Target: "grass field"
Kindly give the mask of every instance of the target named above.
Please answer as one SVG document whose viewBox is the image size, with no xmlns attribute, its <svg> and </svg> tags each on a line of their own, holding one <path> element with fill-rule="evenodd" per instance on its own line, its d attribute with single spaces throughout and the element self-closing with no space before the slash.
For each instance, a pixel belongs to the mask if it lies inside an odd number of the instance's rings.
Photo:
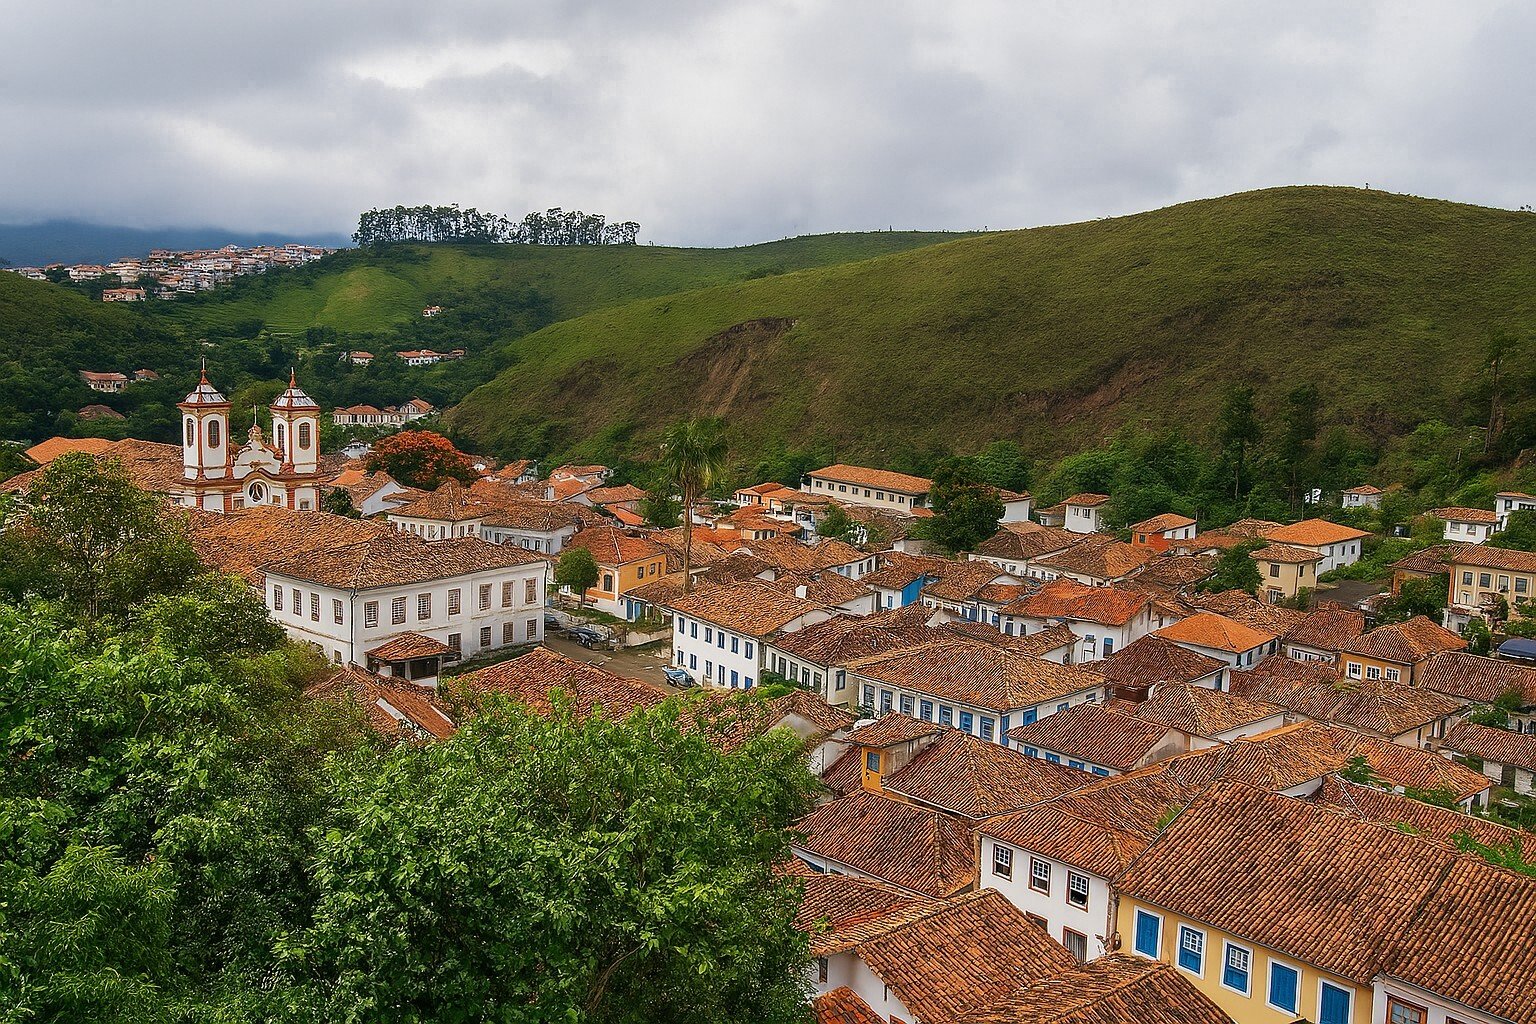
<svg viewBox="0 0 1536 1024">
<path fill-rule="evenodd" d="M 536 429 L 562 456 L 577 457 L 621 433 L 641 440 L 680 416 L 726 415 L 739 446 L 817 437 L 836 443 L 838 453 L 879 461 L 885 449 L 903 444 L 966 447 L 1009 436 L 1037 453 L 1060 453 L 1101 438 L 1123 424 L 1206 431 L 1230 386 L 1250 382 L 1270 410 L 1298 383 L 1313 381 L 1323 393 L 1322 418 L 1374 439 L 1397 435 L 1427 416 L 1452 416 L 1481 363 L 1484 335 L 1495 324 L 1529 334 L 1536 328 L 1536 216 L 1352 189 L 1297 187 L 1242 194 L 1116 219 L 971 237 L 858 262 L 722 284 L 598 309 L 508 344 L 508 368 L 451 412 L 451 423 L 487 448 L 507 450 Z"/>
<path fill-rule="evenodd" d="M 873 257 L 964 236 L 944 233 L 887 232 L 820 235 L 731 249 L 688 249 L 657 247 L 542 247 L 511 245 L 441 245 L 398 247 L 377 253 L 348 251 L 299 271 L 245 279 L 231 289 L 157 308 L 162 316 L 191 330 L 227 330 L 237 323 L 259 320 L 272 332 L 298 332 L 315 325 L 349 333 L 383 332 L 416 319 L 423 307 L 532 288 L 551 299 L 558 318 L 574 317 L 603 306 L 752 277 Z"/>
</svg>

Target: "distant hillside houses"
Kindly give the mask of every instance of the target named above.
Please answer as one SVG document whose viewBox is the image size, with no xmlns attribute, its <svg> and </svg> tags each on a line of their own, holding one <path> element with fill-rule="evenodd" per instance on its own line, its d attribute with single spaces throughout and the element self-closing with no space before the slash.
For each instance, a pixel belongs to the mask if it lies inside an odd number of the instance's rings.
<svg viewBox="0 0 1536 1024">
<path fill-rule="evenodd" d="M 420 366 L 434 365 L 441 362 L 464 359 L 467 353 L 464 349 L 454 349 L 447 352 L 439 352 L 428 349 L 420 350 L 407 350 L 398 352 L 397 356 L 409 366 L 415 367 Z"/>
<path fill-rule="evenodd" d="M 332 420 L 335 425 L 344 426 L 399 427 L 437 412 L 432 404 L 421 398 L 414 398 L 398 406 L 387 406 L 382 409 L 367 404 L 363 404 L 332 410 Z"/>
<path fill-rule="evenodd" d="M 213 289 L 243 275 L 262 273 L 275 267 L 297 266 L 314 261 L 336 250 L 327 248 L 290 243 L 249 247 L 231 245 L 216 249 L 178 251 L 155 249 L 148 256 L 119 259 L 107 265 L 84 264 L 5 268 L 26 278 L 41 281 L 49 280 L 47 270 L 63 270 L 69 281 L 78 283 L 116 277 L 124 286 L 151 282 L 155 287 L 125 287 L 104 289 L 102 300 L 106 302 L 144 301 L 152 293 L 158 299 L 175 299 L 178 295 Z"/>
</svg>

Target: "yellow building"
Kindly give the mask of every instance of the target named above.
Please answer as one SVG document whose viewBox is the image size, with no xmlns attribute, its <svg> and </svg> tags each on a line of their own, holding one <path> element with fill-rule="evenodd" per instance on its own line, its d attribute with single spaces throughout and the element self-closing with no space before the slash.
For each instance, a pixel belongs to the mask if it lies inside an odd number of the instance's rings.
<svg viewBox="0 0 1536 1024">
<path fill-rule="evenodd" d="M 1378 627 L 1364 634 L 1344 647 L 1339 659 L 1345 677 L 1353 679 L 1379 680 L 1391 683 L 1414 684 L 1417 670 L 1436 654 L 1464 649 L 1467 645 L 1467 640 L 1420 614 L 1403 622 Z"/>
<path fill-rule="evenodd" d="M 1264 597 L 1272 603 L 1296 597 L 1302 589 L 1314 589 L 1317 585 L 1318 567 L 1325 557 L 1313 549 L 1280 544 L 1271 544 L 1252 553 L 1251 557 L 1258 565 Z"/>
<path fill-rule="evenodd" d="M 590 550 L 598 567 L 598 583 L 586 591 L 587 602 L 612 614 L 632 618 L 624 597 L 637 588 L 674 575 L 681 579 L 681 573 L 668 572 L 668 549 L 654 541 L 610 526 L 597 526 L 580 531 L 567 542 L 566 548 L 580 547 Z"/>
<path fill-rule="evenodd" d="M 1450 570 L 1447 625 L 1459 625 L 1471 616 L 1484 615 L 1502 599 L 1512 608 L 1522 602 L 1536 601 L 1536 553 L 1465 544 L 1456 547 L 1446 559 Z"/>
<path fill-rule="evenodd" d="M 1245 1024 L 1290 1024 L 1300 1018 L 1320 1024 L 1372 1024 L 1376 979 L 1393 952 L 1393 942 L 1413 920 L 1415 908 L 1433 895 L 1437 879 L 1457 858 L 1449 849 L 1383 825 L 1355 819 L 1310 802 L 1221 782 L 1187 807 L 1120 879 L 1116 926 L 1122 951 L 1169 963 L 1234 1019 Z"/>
</svg>

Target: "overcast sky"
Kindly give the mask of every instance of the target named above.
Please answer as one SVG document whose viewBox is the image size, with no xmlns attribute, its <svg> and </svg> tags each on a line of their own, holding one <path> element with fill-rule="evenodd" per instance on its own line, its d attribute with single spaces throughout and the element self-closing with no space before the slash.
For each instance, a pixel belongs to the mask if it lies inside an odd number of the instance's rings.
<svg viewBox="0 0 1536 1024">
<path fill-rule="evenodd" d="M 1285 183 L 1347 183 L 1507 207 L 1536 202 L 1536 131 L 1532 122 L 1536 4 L 1513 2 L 1250 3 L 802 0 L 596 0 L 455 2 L 60 3 L 6 3 L 0 42 L 0 223 L 71 217 L 136 226 L 215 224 L 243 230 L 350 231 L 367 207 L 450 202 L 513 215 L 557 205 L 641 222 L 641 238 L 667 244 L 737 244 L 808 232 L 896 227 L 964 229 L 1027 226 L 1127 213 L 1196 198 Z"/>
</svg>

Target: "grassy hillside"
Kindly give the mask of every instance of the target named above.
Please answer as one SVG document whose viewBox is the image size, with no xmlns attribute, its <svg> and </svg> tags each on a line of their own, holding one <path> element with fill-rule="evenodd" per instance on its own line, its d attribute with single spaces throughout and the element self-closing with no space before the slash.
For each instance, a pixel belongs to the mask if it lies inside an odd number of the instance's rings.
<svg viewBox="0 0 1536 1024">
<path fill-rule="evenodd" d="M 948 233 L 888 232 L 820 235 L 731 249 L 685 249 L 645 246 L 623 247 L 540 247 L 513 245 L 441 245 L 396 247 L 381 251 L 346 251 L 299 271 L 244 279 L 232 288 L 159 308 L 161 314 L 191 330 L 223 332 L 240 323 L 260 320 L 270 332 L 295 332 L 318 326 L 349 333 L 385 331 L 418 319 L 426 305 L 494 301 L 496 294 L 533 289 L 549 300 L 558 319 L 572 317 L 606 305 L 712 285 L 894 253 L 962 236 Z"/>
<path fill-rule="evenodd" d="M 80 369 L 129 373 L 136 368 L 165 370 L 193 365 L 195 346 L 154 324 L 122 305 L 93 302 L 74 291 L 0 272 L 0 439 L 36 440 L 75 429 L 74 412 L 89 403 L 107 404 L 126 412 L 133 404 L 147 407 L 145 420 L 118 424 L 122 431 L 136 425 L 145 426 L 144 434 L 174 430 L 176 394 L 169 384 L 136 384 L 129 396 L 103 396 L 86 388 L 77 375 Z"/>
<path fill-rule="evenodd" d="M 1271 410 L 1294 385 L 1310 380 L 1322 390 L 1322 419 L 1376 439 L 1402 433 L 1427 416 L 1458 417 L 1460 399 L 1481 364 L 1485 332 L 1498 324 L 1529 335 L 1536 326 L 1536 216 L 1351 189 L 1296 186 L 1197 202 L 1124 218 L 972 237 L 867 261 L 731 283 L 602 309 L 546 328 L 506 347 L 507 369 L 452 411 L 451 424 L 487 449 L 509 452 L 538 440 L 563 455 L 593 453 L 616 437 L 648 438 L 661 425 L 691 414 L 724 414 L 738 440 L 751 445 L 816 437 L 836 443 L 838 456 L 875 460 L 903 445 L 973 447 L 995 437 L 1014 438 L 1034 452 L 1061 454 L 1122 426 L 1183 426 L 1198 437 L 1208 429 L 1230 385 L 1250 382 Z"/>
</svg>

